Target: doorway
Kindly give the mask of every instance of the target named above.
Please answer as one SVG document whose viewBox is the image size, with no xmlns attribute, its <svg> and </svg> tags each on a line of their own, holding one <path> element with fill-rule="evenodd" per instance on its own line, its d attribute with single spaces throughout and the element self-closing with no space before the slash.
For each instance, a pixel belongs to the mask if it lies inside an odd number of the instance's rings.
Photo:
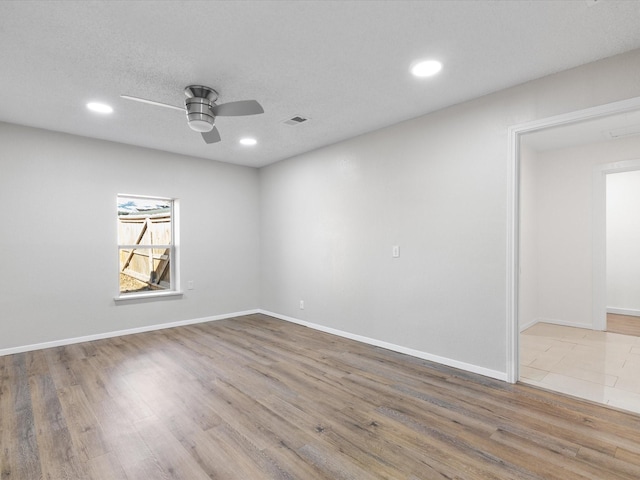
<svg viewBox="0 0 640 480">
<path fill-rule="evenodd" d="M 508 196 L 509 200 L 508 223 L 507 261 L 508 265 L 507 298 L 507 380 L 513 383 L 519 380 L 519 362 L 520 354 L 519 343 L 521 319 L 519 315 L 520 299 L 519 289 L 520 281 L 520 271 L 522 260 L 520 253 L 520 203 L 521 141 L 523 136 L 528 133 L 551 131 L 557 127 L 575 125 L 595 119 L 602 119 L 616 115 L 640 111 L 640 97 L 635 98 L 531 122 L 509 128 L 509 173 Z M 594 329 L 604 329 L 606 305 L 606 283 L 600 290 L 594 285 L 590 323 Z M 604 220 L 605 216 L 604 208 L 598 211 L 594 204 L 594 218 L 600 215 Z M 605 241 L 603 232 L 602 239 L 598 237 L 593 239 L 594 245 L 600 241 L 604 247 Z M 604 267 L 599 275 L 604 284 Z M 598 314 L 602 313 L 600 326 L 597 322 Z M 606 265 L 606 258 L 602 258 L 602 266 Z M 598 268 L 595 262 L 593 276 Z"/>
<path fill-rule="evenodd" d="M 632 162 L 636 169 L 619 172 L 615 171 L 606 175 L 606 279 L 607 313 L 606 331 L 640 337 L 640 162 Z"/>
<path fill-rule="evenodd" d="M 611 305 L 606 295 L 601 317 L 594 316 L 592 295 L 598 287 L 599 276 L 592 277 L 592 270 L 597 258 L 592 237 L 605 231 L 604 221 L 593 222 L 596 198 L 605 198 L 605 194 L 592 187 L 592 176 L 605 181 L 625 173 L 613 173 L 621 164 L 593 164 L 613 158 L 624 157 L 631 148 L 640 156 L 640 137 L 612 144 L 606 142 L 592 143 L 544 151 L 523 150 L 521 179 L 520 308 L 520 382 L 603 403 L 640 412 L 640 374 L 639 338 L 605 333 L 607 310 Z M 602 283 L 606 291 L 606 278 L 603 274 Z M 627 161 L 622 166 L 629 168 Z"/>
</svg>

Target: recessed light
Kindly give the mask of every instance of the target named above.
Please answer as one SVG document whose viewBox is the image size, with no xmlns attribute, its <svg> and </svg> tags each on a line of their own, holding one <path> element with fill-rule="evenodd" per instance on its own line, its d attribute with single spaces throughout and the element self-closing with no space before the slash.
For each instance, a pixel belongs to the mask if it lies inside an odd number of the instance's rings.
<svg viewBox="0 0 640 480">
<path fill-rule="evenodd" d="M 240 140 L 240 144 L 247 146 L 252 146 L 257 144 L 257 140 L 253 138 L 243 138 Z"/>
<path fill-rule="evenodd" d="M 111 106 L 101 103 L 95 102 L 91 102 L 86 105 L 89 110 L 99 113 L 107 114 L 113 112 L 113 108 Z"/>
<path fill-rule="evenodd" d="M 439 72 L 442 68 L 442 63 L 438 61 L 434 60 L 427 60 L 414 63 L 411 68 L 411 72 L 414 76 L 419 77 L 428 77 L 434 75 Z"/>
</svg>

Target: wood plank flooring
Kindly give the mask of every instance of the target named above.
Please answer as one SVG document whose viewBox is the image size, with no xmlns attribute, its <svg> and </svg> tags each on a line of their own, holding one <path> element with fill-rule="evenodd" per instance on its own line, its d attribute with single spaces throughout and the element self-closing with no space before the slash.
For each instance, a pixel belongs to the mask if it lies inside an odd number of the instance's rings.
<svg viewBox="0 0 640 480">
<path fill-rule="evenodd" d="M 635 479 L 640 478 L 640 417 L 523 385 L 512 385 L 337 337 L 261 315 L 251 316 L 0 357 L 0 476 L 1 480 L 66 479 L 238 479 L 249 480 L 272 479 Z"/>
<path fill-rule="evenodd" d="M 607 313 L 607 330 L 608 332 L 634 336 L 640 336 L 640 317 Z"/>
</svg>

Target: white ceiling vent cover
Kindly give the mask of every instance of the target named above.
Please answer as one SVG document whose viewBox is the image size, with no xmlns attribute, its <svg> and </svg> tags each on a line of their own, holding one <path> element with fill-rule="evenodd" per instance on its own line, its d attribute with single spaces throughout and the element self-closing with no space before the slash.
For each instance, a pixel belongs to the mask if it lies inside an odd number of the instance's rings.
<svg viewBox="0 0 640 480">
<path fill-rule="evenodd" d="M 310 119 L 301 115 L 294 115 L 294 116 L 288 119 L 283 121 L 284 124 L 292 126 L 298 125 L 309 121 Z"/>
<path fill-rule="evenodd" d="M 640 134 L 640 125 L 635 125 L 616 129 L 608 130 L 610 131 L 603 132 L 607 138 L 613 139 L 623 137 L 629 136 L 636 135 Z"/>
</svg>

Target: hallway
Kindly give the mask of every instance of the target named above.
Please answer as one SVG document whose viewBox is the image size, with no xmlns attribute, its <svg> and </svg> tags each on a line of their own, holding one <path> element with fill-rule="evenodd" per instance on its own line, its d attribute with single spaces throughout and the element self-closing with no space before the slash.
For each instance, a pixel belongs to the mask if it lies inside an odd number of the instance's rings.
<svg viewBox="0 0 640 480">
<path fill-rule="evenodd" d="M 542 323 L 538 323 L 524 331 L 520 337 L 520 381 L 527 384 L 579 397 L 634 412 L 640 413 L 640 337 Z"/>
</svg>

